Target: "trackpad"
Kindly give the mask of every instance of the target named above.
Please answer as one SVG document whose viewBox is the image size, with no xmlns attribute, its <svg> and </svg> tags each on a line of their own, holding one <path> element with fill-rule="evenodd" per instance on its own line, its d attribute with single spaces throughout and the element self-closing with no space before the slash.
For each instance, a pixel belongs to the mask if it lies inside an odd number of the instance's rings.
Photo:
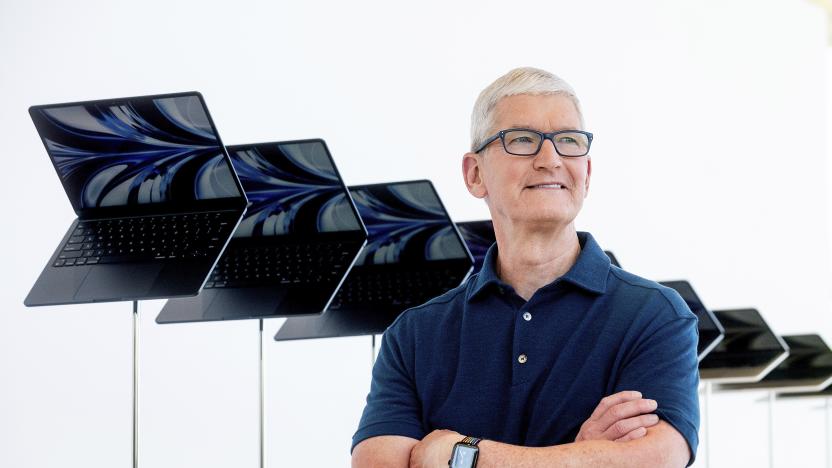
<svg viewBox="0 0 832 468">
<path fill-rule="evenodd" d="M 222 289 L 215 300 L 211 304 L 208 312 L 212 315 L 219 314 L 226 320 L 245 318 L 252 318 L 273 316 L 277 308 L 286 296 L 287 290 L 279 287 L 269 286 L 268 287 L 236 288 Z"/>
<path fill-rule="evenodd" d="M 99 300 L 118 300 L 141 299 L 146 296 L 164 265 L 158 264 L 138 263 L 140 264 L 106 265 L 100 265 L 93 267 L 74 297 L 78 300 L 94 301 Z"/>
</svg>

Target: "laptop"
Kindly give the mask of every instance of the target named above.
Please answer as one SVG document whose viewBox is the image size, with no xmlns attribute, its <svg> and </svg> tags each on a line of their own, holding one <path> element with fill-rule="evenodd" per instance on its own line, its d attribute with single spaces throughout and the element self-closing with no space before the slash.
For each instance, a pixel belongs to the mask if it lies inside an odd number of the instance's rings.
<svg viewBox="0 0 832 468">
<path fill-rule="evenodd" d="M 326 314 L 318 317 L 288 319 L 275 336 L 276 341 L 381 334 L 404 309 L 422 304 L 464 282 L 472 270 L 473 260 L 430 181 L 422 180 L 349 187 L 369 234 L 368 242 Z"/>
<path fill-rule="evenodd" d="M 726 331 L 724 338 L 699 364 L 700 378 L 718 383 L 750 383 L 759 381 L 789 356 L 789 349 L 785 342 L 771 330 L 757 309 L 749 308 L 745 309 L 719 310 L 713 313 Z"/>
<path fill-rule="evenodd" d="M 197 295 L 245 211 L 246 199 L 201 94 L 194 92 L 181 93 L 59 104 L 32 106 L 29 112 L 77 217 L 70 226 L 23 303 L 29 306 L 153 299 Z"/>
<path fill-rule="evenodd" d="M 466 245 L 474 258 L 474 267 L 472 274 L 478 273 L 481 269 L 488 250 L 496 241 L 492 220 L 481 220 L 477 221 L 469 221 L 455 223 Z"/>
<path fill-rule="evenodd" d="M 715 348 L 723 338 L 724 334 L 724 329 L 711 310 L 706 308 L 688 281 L 680 280 L 682 281 L 664 281 L 659 283 L 677 291 L 685 301 L 691 310 L 698 317 L 698 323 L 699 339 L 697 348 L 698 356 L 698 360 L 701 362 L 709 352 Z"/>
<path fill-rule="evenodd" d="M 798 393 L 819 392 L 832 385 L 832 351 L 818 334 L 790 335 L 782 337 L 789 349 L 789 356 L 757 383 L 733 384 L 723 384 L 717 387 L 721 390 L 752 390 L 763 389 L 770 390 L 780 393 Z"/>
<path fill-rule="evenodd" d="M 195 297 L 175 299 L 167 302 L 157 318 L 158 323 L 175 323 L 314 315 L 319 315 L 325 310 L 366 242 L 367 234 L 349 193 L 340 176 L 324 141 L 319 139 L 228 146 L 228 151 L 250 203 L 247 212 L 201 293 Z"/>
</svg>

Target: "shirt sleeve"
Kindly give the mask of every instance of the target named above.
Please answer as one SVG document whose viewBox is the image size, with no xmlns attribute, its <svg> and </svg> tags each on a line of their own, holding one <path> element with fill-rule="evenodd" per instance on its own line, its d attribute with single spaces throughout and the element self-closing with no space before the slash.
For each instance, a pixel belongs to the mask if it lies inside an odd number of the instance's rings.
<svg viewBox="0 0 832 468">
<path fill-rule="evenodd" d="M 676 429 L 686 439 L 691 455 L 688 465 L 693 464 L 698 446 L 699 412 L 698 386 L 699 382 L 697 348 L 698 336 L 697 319 L 677 293 L 665 293 L 658 307 L 665 308 L 659 316 L 673 316 L 670 320 L 654 320 L 644 331 L 642 338 L 637 341 L 624 366 L 616 391 L 639 390 L 645 398 L 654 399 L 657 403 L 657 415 Z"/>
<path fill-rule="evenodd" d="M 386 435 L 395 435 L 408 437 L 420 440 L 426 435 L 420 416 L 421 412 L 421 405 L 417 395 L 413 369 L 414 357 L 412 340 L 407 340 L 403 320 L 404 314 L 384 333 L 379 353 L 372 372 L 371 386 L 363 413 L 357 430 L 353 437 L 351 451 L 359 442 L 372 437 Z"/>
</svg>

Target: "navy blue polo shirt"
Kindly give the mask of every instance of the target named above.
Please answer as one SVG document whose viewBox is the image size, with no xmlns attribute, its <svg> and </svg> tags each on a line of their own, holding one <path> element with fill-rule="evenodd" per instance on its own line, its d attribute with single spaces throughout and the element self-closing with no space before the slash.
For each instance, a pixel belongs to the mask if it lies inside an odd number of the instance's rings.
<svg viewBox="0 0 832 468">
<path fill-rule="evenodd" d="M 698 443 L 699 410 L 698 406 L 697 319 L 676 291 L 614 267 L 590 234 L 578 233 L 582 253 L 568 273 L 536 291 L 527 303 L 496 275 L 497 244 L 488 250 L 482 271 L 454 290 L 401 314 L 385 333 L 372 376 L 370 393 L 352 445 L 374 436 L 397 435 L 420 439 L 435 429 L 449 429 L 468 435 L 523 446 L 548 446 L 573 442 L 580 428 L 603 397 L 625 390 L 637 390 L 658 404 L 656 414 L 679 431 L 695 456 Z"/>
</svg>

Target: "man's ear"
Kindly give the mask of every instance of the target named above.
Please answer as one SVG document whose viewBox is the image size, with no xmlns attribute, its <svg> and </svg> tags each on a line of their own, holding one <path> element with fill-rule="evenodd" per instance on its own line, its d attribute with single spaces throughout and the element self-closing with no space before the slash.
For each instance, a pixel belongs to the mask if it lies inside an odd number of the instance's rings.
<svg viewBox="0 0 832 468">
<path fill-rule="evenodd" d="M 585 184 L 585 195 L 588 195 L 590 184 L 591 172 L 592 172 L 591 168 L 592 166 L 590 157 L 587 157 L 587 174 Z"/>
<path fill-rule="evenodd" d="M 482 156 L 475 153 L 468 152 L 463 155 L 462 166 L 463 175 L 467 189 L 474 196 L 478 198 L 484 198 L 487 194 L 487 190 L 483 182 L 482 173 Z"/>
</svg>

